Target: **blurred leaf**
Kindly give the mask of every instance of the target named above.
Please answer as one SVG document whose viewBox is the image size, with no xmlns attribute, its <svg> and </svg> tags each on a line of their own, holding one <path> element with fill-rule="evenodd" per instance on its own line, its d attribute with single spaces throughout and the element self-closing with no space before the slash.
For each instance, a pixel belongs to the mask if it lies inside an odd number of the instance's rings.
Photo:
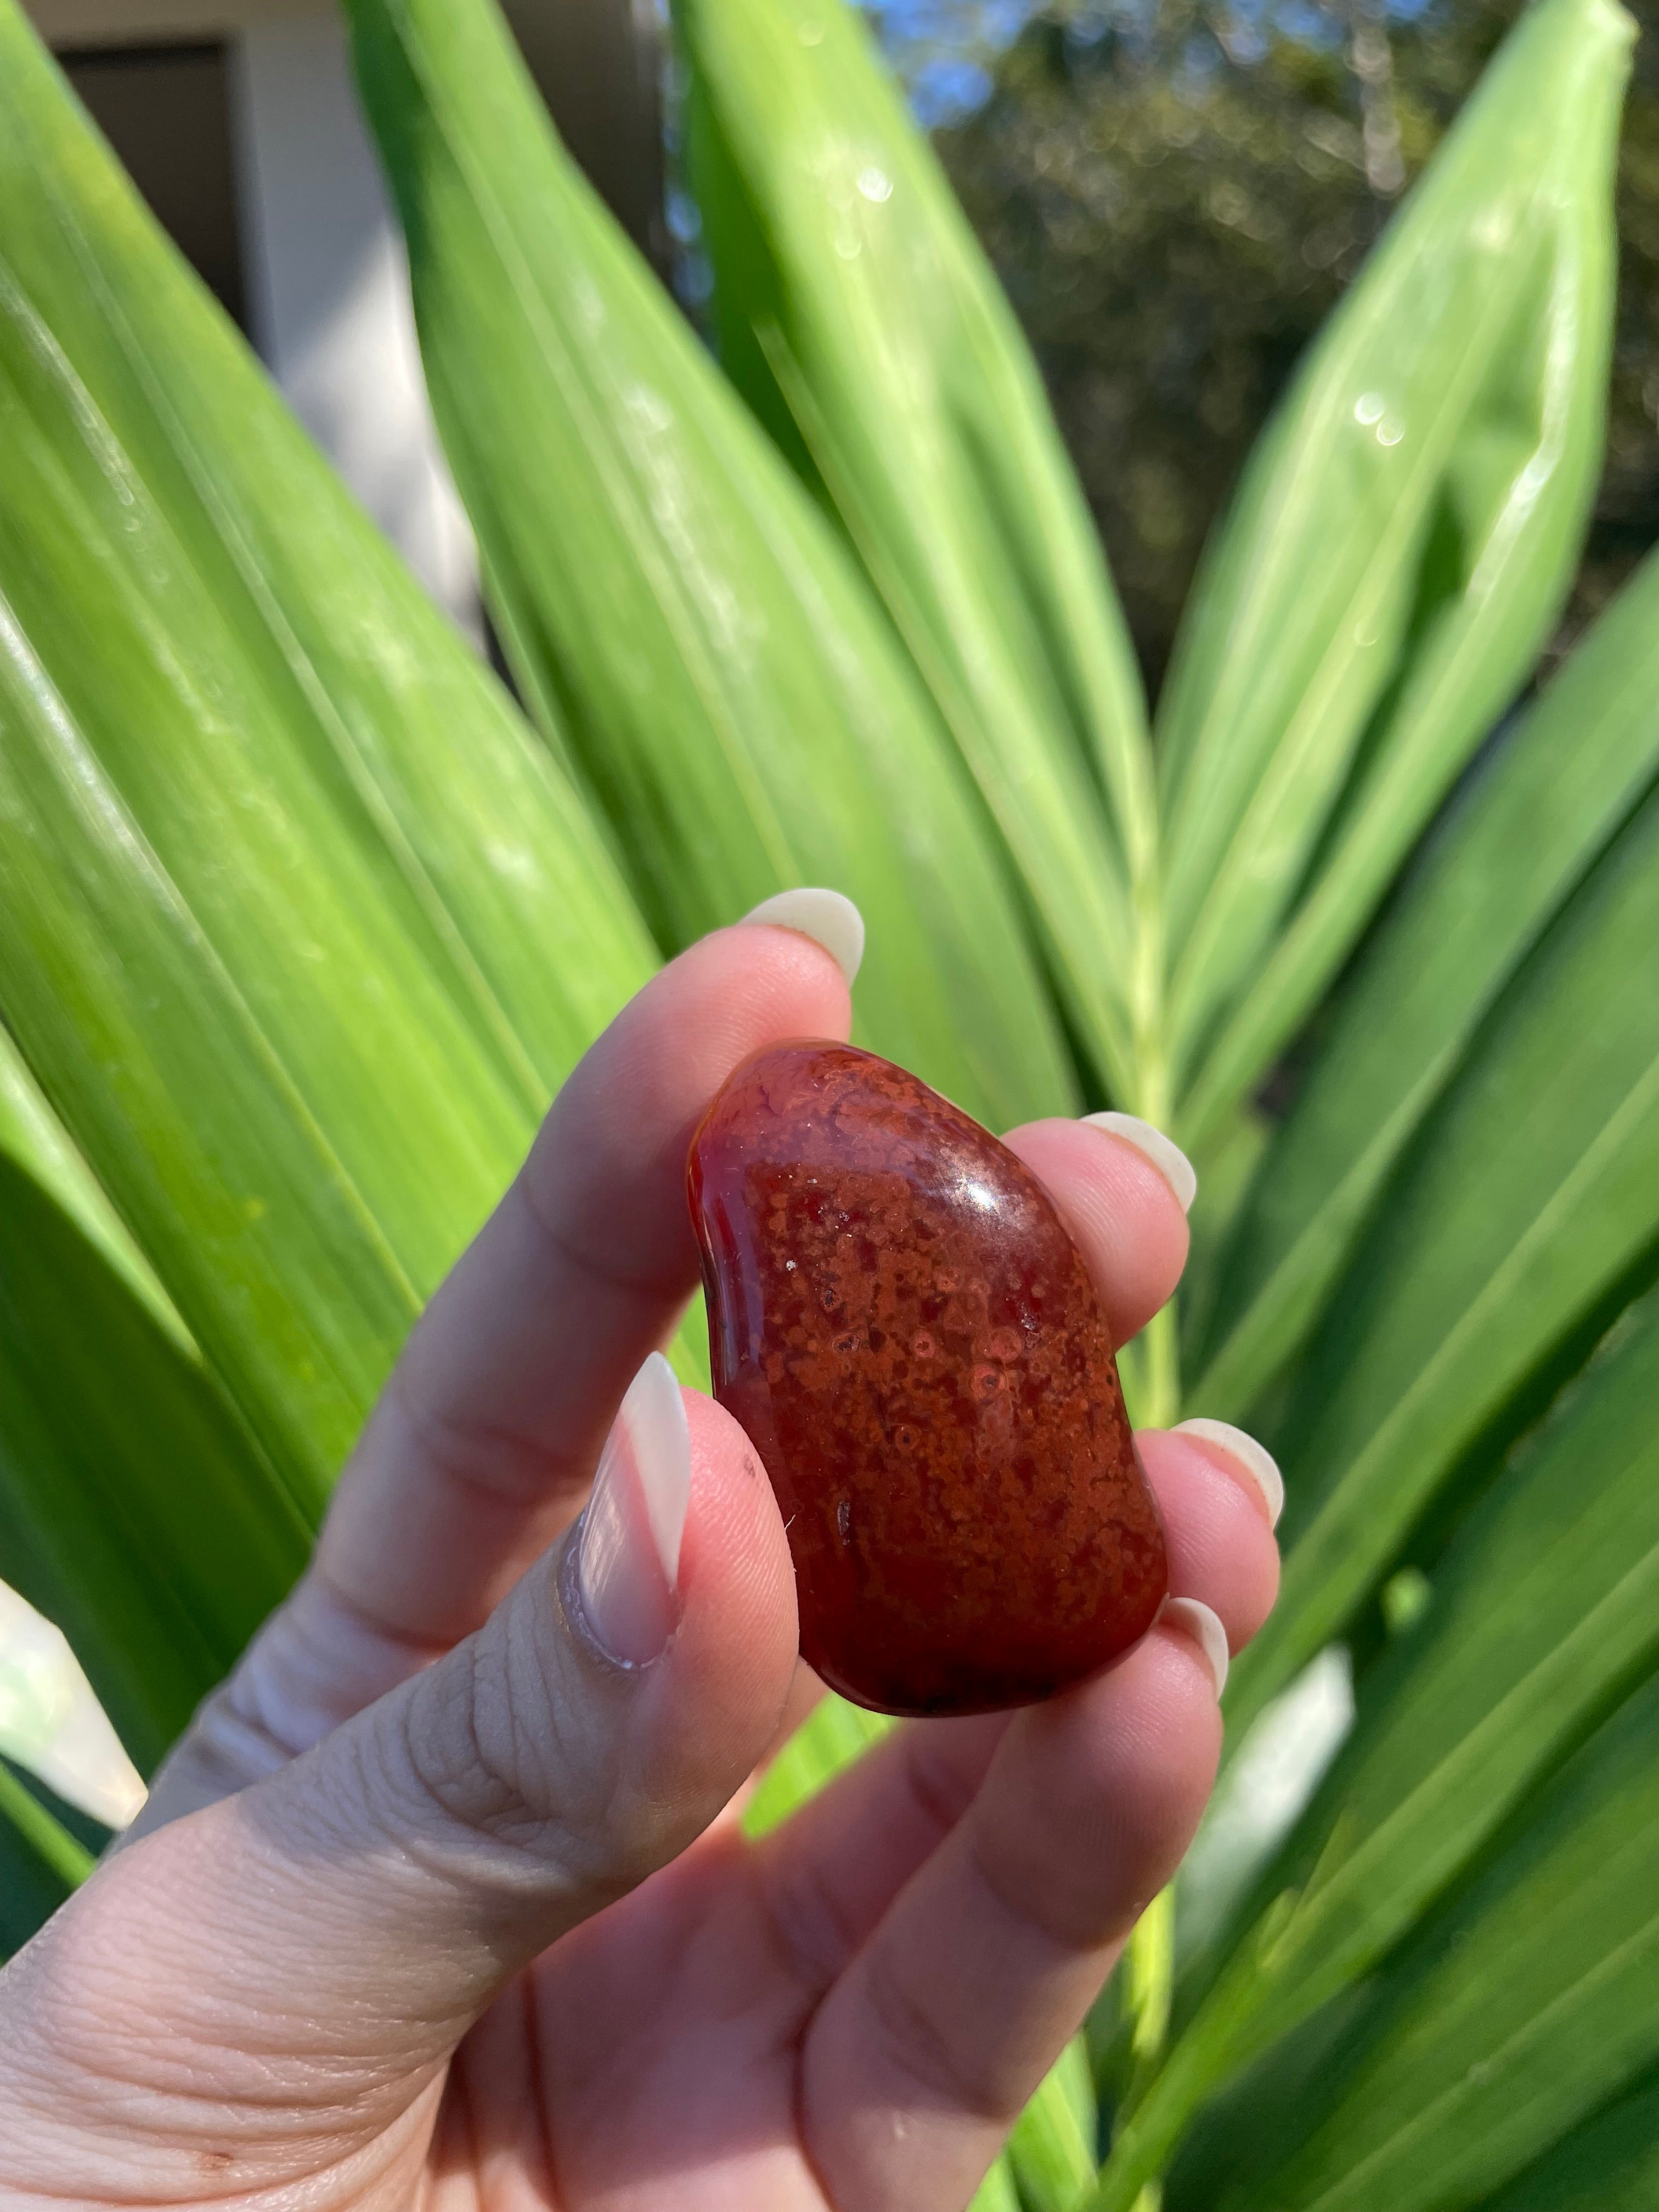
<svg viewBox="0 0 1659 2212">
<path fill-rule="evenodd" d="M 1309 2112 L 1267 2173 L 1221 2197 L 1217 2212 L 1431 2212 L 1478 2203 L 1659 2057 L 1659 1681 L 1650 1682 L 1583 1749 L 1549 1791 L 1536 1817 L 1443 1920 L 1425 1923 L 1401 1957 L 1373 1984 L 1367 2004 L 1322 2069 Z"/>
<path fill-rule="evenodd" d="M 1652 988 L 1653 945 L 1659 942 L 1659 793 L 1653 793 L 1623 829 L 1507 988 L 1439 1110 L 1425 1125 L 1380 1205 L 1304 1362 L 1278 1444 L 1287 1480 L 1285 1569 L 1278 1607 L 1256 1641 L 1239 1659 L 1229 1690 L 1229 1715 L 1238 1727 L 1352 1615 L 1463 1456 L 1632 1269 L 1643 1267 L 1659 1231 L 1659 994 Z"/>
<path fill-rule="evenodd" d="M 1515 968 L 1659 768 L 1659 557 L 1653 558 L 1599 621 L 1442 831 L 1340 1001 L 1312 1070 L 1257 1179 L 1232 1239 L 1215 1311 L 1205 1335 L 1191 1401 L 1216 1416 L 1237 1419 L 1311 1327 L 1383 1182 Z"/>
<path fill-rule="evenodd" d="M 1433 808 L 1524 678 L 1569 583 L 1601 453 L 1613 280 L 1611 180 L 1632 24 L 1611 0 L 1545 0 L 1522 16 L 1362 276 L 1329 321 L 1250 463 L 1231 514 L 1204 567 L 1160 707 L 1161 769 L 1166 789 L 1173 1027 L 1179 1068 L 1191 1076 L 1182 1127 L 1194 1139 L 1264 1071 L 1334 974 Z M 1217 1042 L 1213 1024 L 1241 992 L 1243 1001 Z"/>
<path fill-rule="evenodd" d="M 56 1819 L 4 1761 L 0 1759 L 0 1961 L 23 1944 L 92 1869 L 92 1856 Z"/>
<path fill-rule="evenodd" d="M 1355 1711 L 1352 1656 L 1347 1646 L 1334 1643 L 1322 1650 L 1271 1704 L 1229 1756 L 1177 1876 L 1176 1961 L 1185 2011 L 1191 2009 L 1188 1993 L 1213 1965 L 1224 1931 L 1238 1920 L 1241 1905 L 1301 1817 L 1352 1727 Z"/>
<path fill-rule="evenodd" d="M 1102 1070 L 1126 1098 L 1140 1097 L 1158 1041 L 1144 1025 L 1156 1015 L 1156 827 L 1139 678 L 1097 538 L 1023 337 L 936 161 L 872 52 L 866 25 L 841 0 L 688 0 L 678 15 L 694 79 L 689 125 L 692 170 L 712 256 L 723 362 L 777 440 L 840 518 L 930 686 L 1015 860 L 1077 1025 Z"/>
<path fill-rule="evenodd" d="M 1068 2212 L 1094 2179 L 1098 2118 L 1086 2048 L 1082 2036 L 1073 2038 L 1019 2118 L 1008 2140 L 1007 2155 L 1025 2212 Z"/>
<path fill-rule="evenodd" d="M 98 1250 L 164 1330 L 183 1350 L 195 1353 L 189 1334 L 149 1266 L 40 1091 L 8 1031 L 0 1025 L 0 1153 L 32 1176 Z"/>
<path fill-rule="evenodd" d="M 0 1573 L 65 1634 L 132 1758 L 148 1774 L 303 1566 L 309 1540 L 305 1521 L 173 1315 L 133 1282 L 83 1226 L 104 1204 L 0 1031 L 0 1095 L 14 1110 L 0 1126 Z M 56 1192 L 82 1185 L 73 1218 Z"/>
<path fill-rule="evenodd" d="M 88 129 L 10 0 L 0 7 L 0 425 L 8 468 L 0 523 L 0 805 L 8 827 L 0 868 L 0 995 L 25 1054 L 195 1337 L 306 1513 L 313 1515 L 418 1307 L 513 1172 L 548 1093 L 653 958 L 626 894 L 563 777 L 349 501 Z"/>
<path fill-rule="evenodd" d="M 967 2212 L 1023 2212 L 1006 2151 L 994 2161 L 969 2203 Z"/>
<path fill-rule="evenodd" d="M 1116 2145 L 1126 2194 L 1141 2172 L 1156 2171 L 1199 2105 L 1226 2077 L 1377 1965 L 1629 1690 L 1659 1665 L 1659 1297 L 1624 1318 L 1607 1346 L 1455 1540 L 1433 1579 L 1427 1616 L 1365 1680 L 1349 1742 L 1284 1850 L 1259 1880 L 1243 1937 L 1175 2044 L 1162 2075 Z"/>
<path fill-rule="evenodd" d="M 486 0 L 350 0 L 360 80 L 404 218 L 427 372 L 436 412 L 528 697 L 556 701 L 568 744 L 606 817 L 660 940 L 674 947 L 783 887 L 804 881 L 834 884 L 858 900 L 871 932 L 859 989 L 860 1036 L 998 1125 L 1071 1103 L 1071 1078 L 1018 915 L 943 733 L 850 562 L 556 141 L 503 25 Z"/>
<path fill-rule="evenodd" d="M 1290 1848 L 1288 1873 L 1301 1890 L 1294 1917 L 1280 1928 L 1261 1966 L 1277 1985 L 1268 2002 L 1295 2018 L 1367 1967 L 1480 1848 L 1516 1805 L 1659 1659 L 1659 1304 L 1651 1297 L 1621 1321 L 1612 1346 L 1579 1381 L 1514 1472 L 1466 1527 L 1432 1582 L 1427 1615 L 1366 1685 L 1351 1742 Z"/>
<path fill-rule="evenodd" d="M 1189 1253 L 1181 1279 L 1179 1312 L 1185 1338 L 1197 1337 L 1206 1317 L 1215 1312 L 1227 1282 L 1222 1270 L 1240 1267 L 1241 1224 L 1260 1203 L 1259 1185 L 1262 1161 L 1275 1143 L 1279 1125 L 1251 1105 L 1225 1118 L 1193 1158 L 1198 1188 L 1188 1213 Z M 1185 1394 L 1194 1404 L 1215 1411 L 1211 1401 L 1189 1389 Z M 1189 1358 L 1185 1367 L 1189 1377 L 1194 1368 Z"/>
<path fill-rule="evenodd" d="M 854 1705 L 833 1692 L 826 1692 L 768 1767 L 743 1816 L 744 1832 L 755 1839 L 781 1824 L 798 1808 L 892 1729 L 892 1720 Z"/>
<path fill-rule="evenodd" d="M 1650 2212 L 1659 2201 L 1659 2081 L 1652 2081 L 1634 2094 L 1620 2100 L 1566 2138 L 1494 2197 L 1482 2202 L 1481 2212 Z"/>
</svg>

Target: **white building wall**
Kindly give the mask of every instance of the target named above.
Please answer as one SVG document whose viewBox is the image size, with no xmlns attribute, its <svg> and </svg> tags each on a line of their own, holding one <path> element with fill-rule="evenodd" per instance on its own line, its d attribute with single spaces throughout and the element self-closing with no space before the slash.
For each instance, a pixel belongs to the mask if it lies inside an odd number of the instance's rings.
<svg viewBox="0 0 1659 2212">
<path fill-rule="evenodd" d="M 354 94 L 343 31 L 331 13 L 257 20 L 235 35 L 234 133 L 243 186 L 240 220 L 252 337 L 299 416 L 368 513 L 400 549 L 416 575 L 476 642 L 482 639 L 475 545 L 436 439 L 421 369 L 403 244 Z"/>
</svg>

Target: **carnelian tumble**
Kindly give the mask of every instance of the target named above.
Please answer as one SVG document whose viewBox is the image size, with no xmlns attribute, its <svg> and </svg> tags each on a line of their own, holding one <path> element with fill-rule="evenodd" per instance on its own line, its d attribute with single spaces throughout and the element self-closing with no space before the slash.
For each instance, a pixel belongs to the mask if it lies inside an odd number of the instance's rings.
<svg viewBox="0 0 1659 2212">
<path fill-rule="evenodd" d="M 1133 1455 L 1111 1344 L 1085 1262 L 1041 1184 L 1010 1150 L 915 1077 L 873 1054 L 810 1040 L 767 1048 L 738 1067 L 717 1096 L 692 1142 L 687 1179 L 708 1297 L 715 1394 L 753 1442 L 778 1498 L 797 1574 L 802 1655 L 830 1686 L 862 1705 L 909 1715 L 964 1714 L 1036 1701 L 1092 1671 L 1135 1642 L 1153 1620 L 1166 1589 L 1165 1546 L 1157 1510 Z"/>
</svg>

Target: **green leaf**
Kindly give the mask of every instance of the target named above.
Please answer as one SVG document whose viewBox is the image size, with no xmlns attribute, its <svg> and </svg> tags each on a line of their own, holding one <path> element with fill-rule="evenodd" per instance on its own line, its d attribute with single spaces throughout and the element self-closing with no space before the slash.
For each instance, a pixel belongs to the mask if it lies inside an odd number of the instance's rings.
<svg viewBox="0 0 1659 2212">
<path fill-rule="evenodd" d="M 1295 1350 L 1317 1316 L 1383 1182 L 1515 969 L 1659 769 L 1659 558 L 1650 559 L 1591 631 L 1437 838 L 1340 1001 L 1315 1062 L 1237 1225 L 1190 1396 L 1210 1414 L 1237 1419 Z"/>
<path fill-rule="evenodd" d="M 24 1943 L 90 1872 L 94 1863 L 87 1849 L 64 1828 L 4 1760 L 0 1760 L 0 1961 Z"/>
<path fill-rule="evenodd" d="M 7 1030 L 0 1026 L 0 1154 L 33 1178 L 102 1255 L 166 1333 L 186 1352 L 195 1352 L 187 1331 L 144 1257 L 39 1089 Z"/>
<path fill-rule="evenodd" d="M 1006 2153 L 1026 2212 L 1068 2212 L 1095 2177 L 1098 2118 L 1086 2047 L 1080 2035 L 1071 2041 L 1018 2120 L 1010 2136 Z"/>
<path fill-rule="evenodd" d="M 994 2161 L 969 2203 L 967 2212 L 1022 2212 L 1019 2198 L 1006 2151 Z"/>
<path fill-rule="evenodd" d="M 44 1089 L 301 1510 L 313 1516 L 415 1313 L 514 1170 L 545 1098 L 596 1030 L 649 971 L 654 955 L 620 880 L 562 775 L 346 495 L 83 120 L 11 0 L 0 6 L 0 424 L 8 479 L 0 519 L 0 1001 Z"/>
<path fill-rule="evenodd" d="M 1222 2195 L 1217 2212 L 1427 2212 L 1479 2202 L 1659 2059 L 1659 1681 L 1650 1683 L 1577 1756 L 1547 1794 L 1535 1818 L 1443 1921 L 1425 1923 L 1405 1953 L 1375 1982 L 1366 2006 L 1323 2068 L 1309 2111 L 1269 2171 Z"/>
<path fill-rule="evenodd" d="M 1336 971 L 1433 808 L 1523 679 L 1569 584 L 1600 460 L 1613 290 L 1613 167 L 1632 25 L 1612 0 L 1547 0 L 1525 12 L 1358 283 L 1329 320 L 1254 457 L 1187 617 L 1158 717 L 1168 830 L 1172 1024 L 1180 1072 L 1189 1078 L 1182 1127 L 1194 1139 L 1271 1063 Z M 1218 1039 L 1213 1025 L 1240 1000 Z"/>
<path fill-rule="evenodd" d="M 1613 1339 L 1458 1540 L 1431 1581 L 1427 1614 L 1364 1686 L 1354 1732 L 1272 1880 L 1297 1883 L 1296 1915 L 1279 1926 L 1262 1969 L 1277 1986 L 1257 1993 L 1275 2016 L 1275 2033 L 1372 1964 L 1633 1683 L 1659 1665 L 1659 1305 L 1651 1296 L 1621 1321 Z"/>
<path fill-rule="evenodd" d="M 1012 854 L 1080 1034 L 1118 1092 L 1139 1097 L 1156 1046 L 1156 823 L 1139 678 L 1100 547 L 1025 343 L 936 160 L 874 55 L 866 25 L 842 0 L 689 0 L 676 12 L 693 76 L 688 127 L 693 173 L 714 269 L 722 360 L 760 416 L 843 525 L 928 684 Z"/>
<path fill-rule="evenodd" d="M 1659 2081 L 1652 2081 L 1579 2128 L 1493 2198 L 1483 2201 L 1481 2212 L 1650 2212 L 1659 2199 Z"/>
<path fill-rule="evenodd" d="M 744 1832 L 753 1839 L 769 1832 L 892 1729 L 894 1723 L 828 1692 L 769 1765 L 743 1815 Z"/>
<path fill-rule="evenodd" d="M 1431 1582 L 1427 1615 L 1366 1679 L 1349 1741 L 1286 1844 L 1257 1883 L 1243 1936 L 1175 2044 L 1162 2073 L 1115 2146 L 1124 2196 L 1164 2160 L 1199 2104 L 1246 2062 L 1378 1965 L 1635 1683 L 1659 1667 L 1659 1298 L 1626 1315 L 1599 1356 L 1458 1536 Z"/>
<path fill-rule="evenodd" d="M 67 1830 L 18 1778 L 8 1763 L 0 1759 L 0 1813 L 64 1889 L 75 1887 L 91 1873 L 94 1862 L 89 1851 Z"/>
<path fill-rule="evenodd" d="M 501 21 L 484 0 L 351 0 L 357 68 L 408 236 L 419 331 L 434 406 L 526 696 L 556 703 L 564 732 L 663 944 L 675 946 L 784 886 L 830 883 L 857 899 L 871 932 L 859 990 L 860 1035 L 997 1123 L 1070 1104 L 1070 1076 L 1019 916 L 946 739 L 850 561 L 556 139 Z"/>
<path fill-rule="evenodd" d="M 1287 1482 L 1285 1567 L 1278 1607 L 1230 1683 L 1229 1711 L 1237 1726 L 1347 1621 L 1395 1558 L 1414 1522 L 1488 1431 L 1499 1435 L 1528 1384 L 1648 1257 L 1659 1231 L 1659 995 L 1652 988 L 1652 948 L 1659 939 L 1659 792 L 1633 815 L 1510 985 L 1451 1090 L 1390 1186 L 1307 1355 L 1279 1443 Z"/>
<path fill-rule="evenodd" d="M 199 1354 L 0 1030 L 0 1555 L 8 1581 L 64 1632 L 131 1755 L 149 1773 L 302 1567 L 310 1539 L 303 1517 L 203 1364 Z"/>
</svg>

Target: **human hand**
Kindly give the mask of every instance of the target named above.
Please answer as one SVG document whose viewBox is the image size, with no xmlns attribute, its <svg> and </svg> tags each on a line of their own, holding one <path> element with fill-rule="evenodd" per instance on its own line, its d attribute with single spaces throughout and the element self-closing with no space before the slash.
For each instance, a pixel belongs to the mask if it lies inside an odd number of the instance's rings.
<svg viewBox="0 0 1659 2212">
<path fill-rule="evenodd" d="M 422 1316 L 343 1474 L 311 1568 L 167 1762 L 137 1830 L 0 1978 L 0 2204 L 228 2206 L 311 2212 L 497 2205 L 532 2212 L 958 2212 L 1192 1837 L 1220 1747 L 1215 1662 L 1260 1626 L 1277 1589 L 1271 1462 L 1231 1431 L 1142 1432 L 1139 1444 L 1166 1524 L 1175 1607 L 1103 1674 L 1024 1713 L 905 1725 L 761 1844 L 743 1838 L 732 1797 L 804 1703 L 789 1554 L 769 1485 L 737 1424 L 647 1356 L 666 1338 L 697 1276 L 683 1182 L 690 1130 L 732 1066 L 775 1038 L 848 1035 L 849 989 L 831 955 L 799 930 L 761 924 L 720 931 L 672 963 L 625 1009 L 560 1092 L 520 1176 Z M 1098 1127 L 1049 1120 L 1007 1139 L 1046 1183 L 1091 1266 L 1115 1342 L 1135 1333 L 1172 1291 L 1187 1252 L 1182 1206 L 1143 1148 Z"/>
</svg>

